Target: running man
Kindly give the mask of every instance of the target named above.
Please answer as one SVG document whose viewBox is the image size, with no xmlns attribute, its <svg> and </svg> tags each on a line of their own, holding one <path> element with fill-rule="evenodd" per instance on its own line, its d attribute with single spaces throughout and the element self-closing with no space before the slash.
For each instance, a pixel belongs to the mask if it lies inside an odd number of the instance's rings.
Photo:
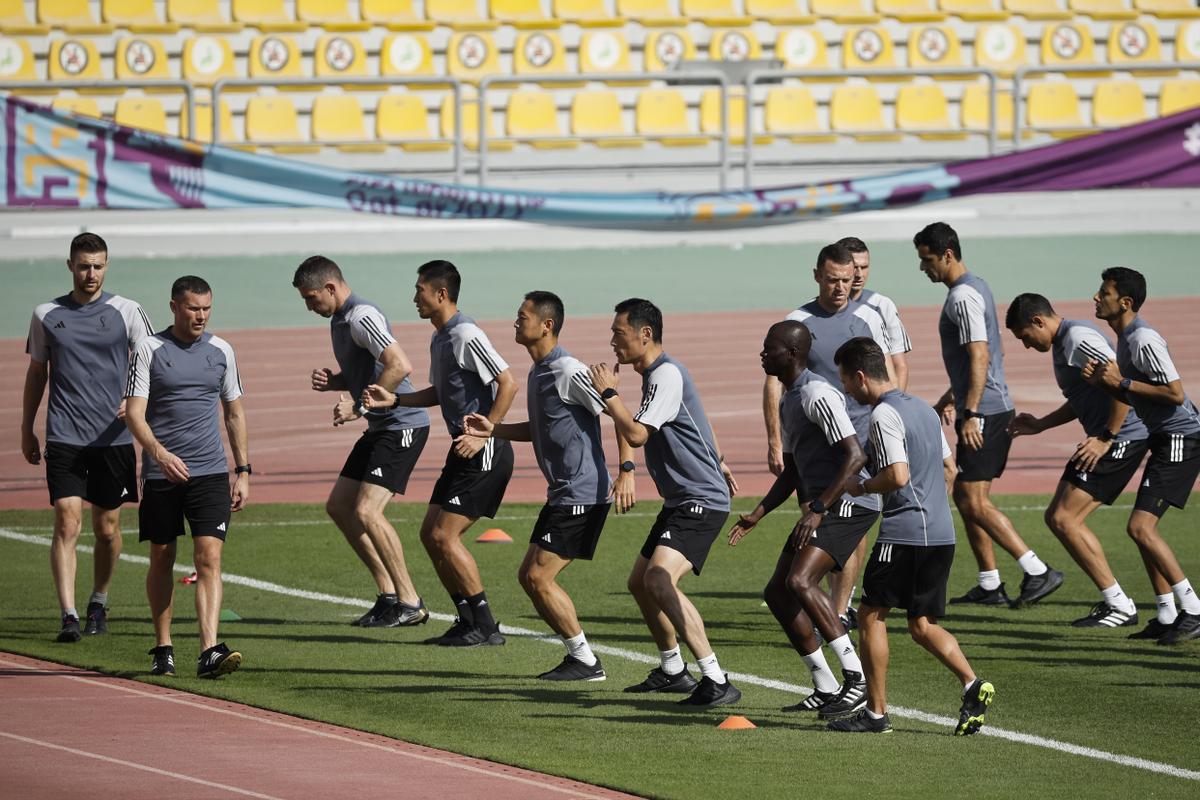
<svg viewBox="0 0 1200 800">
<path fill-rule="evenodd" d="M 959 470 L 953 488 L 954 501 L 961 515 L 979 569 L 977 585 L 949 602 L 1020 606 L 1035 603 L 1060 588 L 1064 574 L 1047 566 L 1022 539 L 1008 518 L 990 499 L 991 483 L 1004 472 L 1012 440 L 1008 428 L 1015 415 L 1005 380 L 1002 345 L 994 300 L 986 282 L 966 269 L 957 235 L 949 225 L 939 222 L 930 224 L 915 235 L 913 241 L 920 260 L 919 266 L 931 282 L 944 284 L 949 291 L 939 319 L 939 334 L 943 359 L 951 386 L 933 406 L 947 425 L 954 423 L 957 435 L 956 459 Z M 997 568 L 993 540 L 1017 560 L 1024 573 L 1018 598 L 1010 602 Z"/>
<path fill-rule="evenodd" d="M 850 300 L 865 304 L 876 310 L 882 318 L 886 347 L 897 386 L 901 391 L 907 391 L 908 381 L 908 368 L 906 354 L 912 350 L 912 345 L 894 302 L 888 297 L 866 287 L 871 267 L 871 257 L 867 245 L 858 237 L 846 237 L 836 242 L 848 250 L 853 257 L 854 277 L 851 286 Z"/>
<path fill-rule="evenodd" d="M 664 504 L 641 549 L 627 583 L 658 646 L 661 664 L 641 683 L 625 688 L 626 692 L 690 693 L 679 704 L 704 707 L 736 703 L 742 695 L 722 670 L 707 637 L 702 616 L 677 584 L 689 570 L 698 576 L 730 510 L 730 496 L 738 487 L 722 456 L 690 375 L 683 365 L 662 351 L 662 312 L 649 300 L 630 298 L 616 305 L 611 342 L 618 364 L 611 369 L 604 363 L 589 368 L 593 383 L 615 423 L 618 435 L 634 447 L 645 447 L 645 463 Z M 642 378 L 642 401 L 635 416 L 618 396 L 619 364 L 630 364 Z M 688 645 L 703 675 L 699 683 L 689 674 L 680 653 L 679 638 Z"/>
<path fill-rule="evenodd" d="M 138 303 L 103 291 L 109 256 L 103 238 L 85 232 L 72 239 L 67 264 L 73 283 L 71 292 L 36 307 L 31 320 L 26 350 L 31 358 L 24 381 L 20 448 L 28 464 L 37 465 L 44 455 L 33 425 L 48 382 L 49 386 L 45 440 L 46 476 L 55 519 L 49 560 L 62 615 L 57 642 L 77 642 L 82 636 L 106 633 L 108 591 L 122 547 L 119 517 L 122 503 L 137 502 L 136 457 L 130 434 L 125 425 L 123 395 L 130 354 L 153 331 L 148 317 Z M 84 500 L 92 505 L 92 524 L 96 539 L 93 561 L 93 584 L 82 632 L 75 600 L 76 548 L 81 529 Z"/>
<path fill-rule="evenodd" d="M 634 492 L 632 449 L 618 438 L 621 462 L 617 481 L 609 481 L 598 415 L 606 410 L 585 365 L 562 348 L 558 341 L 566 314 L 560 297 L 550 292 L 536 291 L 526 294 L 514 324 L 516 342 L 526 348 L 534 364 L 527 381 L 527 422 L 493 424 L 483 414 L 471 414 L 464 423 L 467 434 L 485 438 L 491 436 L 512 441 L 531 441 L 539 466 L 548 483 L 547 500 L 533 529 L 517 578 L 543 620 L 560 636 L 568 651 L 560 665 L 537 676 L 541 679 L 599 681 L 607 679 L 602 664 L 589 645 L 571 598 L 556 579 L 575 559 L 592 560 L 614 495 L 619 514 L 633 506 Z"/>
<path fill-rule="evenodd" d="M 132 359 L 126 393 L 128 427 L 143 450 L 143 497 L 139 511 L 139 541 L 150 541 L 150 562 L 146 585 L 156 638 L 150 674 L 170 677 L 176 673 L 171 633 L 172 607 L 177 539 L 184 535 L 185 518 L 193 538 L 193 562 L 196 570 L 195 599 L 201 650 L 196 671 L 199 678 L 214 678 L 236 671 L 243 657 L 217 640 L 222 595 L 221 556 L 232 513 L 241 510 L 248 499 L 251 473 L 241 384 L 233 349 L 226 341 L 205 331 L 212 309 L 212 290 L 206 281 L 193 275 L 176 279 L 171 290 L 172 326 L 142 341 Z M 216 409 L 219 400 L 235 466 L 235 479 L 231 487 Z"/>
<path fill-rule="evenodd" d="M 1114 361 L 1117 357 L 1106 337 L 1090 322 L 1064 319 L 1057 314 L 1048 300 L 1040 294 L 1026 293 L 1017 296 L 1007 310 L 1005 325 L 1026 348 L 1052 353 L 1053 373 L 1066 402 L 1041 418 L 1028 413 L 1018 414 L 1009 427 L 1013 436 L 1033 435 L 1078 419 L 1086 436 L 1066 465 L 1045 516 L 1046 524 L 1100 591 L 1102 597 L 1089 614 L 1070 623 L 1076 627 L 1121 627 L 1138 625 L 1135 601 L 1128 597 L 1112 573 L 1100 541 L 1086 524 L 1087 517 L 1102 505 L 1112 505 L 1135 474 L 1146 452 L 1148 433 L 1144 424 L 1126 403 L 1087 383 L 1081 373 L 1089 360 Z"/>
<path fill-rule="evenodd" d="M 1137 314 L 1147 297 L 1146 280 L 1140 272 L 1118 266 L 1103 271 L 1101 287 L 1094 297 L 1097 318 L 1106 321 L 1118 337 L 1115 361 L 1090 360 L 1082 370 L 1083 378 L 1133 408 L 1149 430 L 1149 455 L 1127 529 L 1140 550 L 1157 597 L 1158 615 L 1130 639 L 1156 639 L 1160 645 L 1173 645 L 1200 637 L 1200 601 L 1174 554 L 1158 530 L 1159 521 L 1169 507 L 1184 508 L 1200 471 L 1200 411 L 1187 395 L 1163 337 Z"/>
<path fill-rule="evenodd" d="M 846 401 L 841 391 L 806 367 L 813 340 L 805 324 L 787 319 L 770 327 L 761 352 L 762 369 L 787 386 L 780 413 L 785 444 L 785 466 L 766 496 L 750 514 L 741 516 L 730 532 L 729 543 L 734 546 L 771 511 L 797 492 L 804 514 L 787 538 L 763 597 L 814 679 L 815 692 L 799 704 L 782 709 L 786 711 L 817 710 L 823 720 L 854 714 L 866 704 L 863 666 L 830 598 L 819 586 L 824 576 L 841 571 L 879 516 L 879 498 L 873 494 L 851 499 L 842 490 L 848 480 L 863 469 L 867 460 L 846 410 Z M 827 664 L 813 625 L 839 658 L 844 680 L 840 687 Z"/>
<path fill-rule="evenodd" d="M 914 641 L 926 649 L 961 681 L 963 689 L 955 736 L 974 735 L 984 723 L 986 710 L 996 695 L 992 684 L 977 677 L 954 636 L 937 623 L 944 615 L 947 581 L 954 555 L 955 531 L 946 494 L 956 468 L 937 413 L 925 402 L 900 391 L 888 376 L 884 351 L 871 339 L 859 338 L 844 344 L 836 353 L 846 393 L 871 406 L 870 479 L 851 478 L 846 488 L 853 497 L 875 492 L 883 495 L 883 515 L 880 531 L 865 570 L 863 596 L 859 612 L 862 658 L 866 671 L 868 703 L 858 714 L 830 722 L 829 730 L 848 732 L 891 733 L 886 701 L 886 680 L 889 657 L 886 618 L 892 608 L 906 609 L 909 632 Z"/>
<path fill-rule="evenodd" d="M 330 320 L 332 344 L 340 372 L 325 368 L 312 370 L 312 390 L 342 392 L 332 414 L 335 427 L 365 416 L 368 428 L 359 438 L 346 461 L 326 503 L 326 511 L 371 574 L 379 591 L 374 606 L 351 624 L 366 627 L 397 627 L 424 624 L 430 616 L 408 573 L 400 539 L 384 513 L 394 493 L 402 494 L 429 435 L 429 418 L 426 410 L 402 408 L 368 411 L 358 402 L 367 386 L 373 383 L 403 394 L 415 391 L 408 378 L 413 369 L 405 352 L 391 334 L 389 321 L 379 308 L 351 291 L 337 263 L 320 255 L 307 258 L 296 270 L 293 282 L 309 310 Z"/>
<path fill-rule="evenodd" d="M 465 435 L 464 419 L 473 413 L 483 414 L 492 425 L 502 422 L 516 394 L 517 385 L 506 364 L 482 330 L 456 307 L 462 279 L 456 267 L 448 261 L 434 260 L 419 266 L 414 301 L 420 318 L 429 320 L 436 329 L 431 341 L 431 386 L 419 391 L 397 395 L 374 383 L 363 394 L 364 406 L 377 409 L 439 406 L 453 442 L 434 490 L 421 529 L 421 538 L 441 581 L 456 609 L 457 619 L 443 635 L 427 639 L 425 643 L 456 647 L 497 646 L 505 643 L 486 597 L 478 566 L 461 538 L 479 517 L 495 517 L 513 470 L 513 450 L 508 440 Z"/>
</svg>

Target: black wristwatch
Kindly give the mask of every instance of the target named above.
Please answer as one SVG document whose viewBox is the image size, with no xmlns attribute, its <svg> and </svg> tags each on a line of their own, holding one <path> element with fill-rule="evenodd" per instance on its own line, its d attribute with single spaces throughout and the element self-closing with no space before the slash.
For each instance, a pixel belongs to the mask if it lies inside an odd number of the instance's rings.
<svg viewBox="0 0 1200 800">
<path fill-rule="evenodd" d="M 603 390 L 600 394 L 602 400 L 606 401 L 614 397 L 618 396 L 618 391 L 614 388 L 610 387 Z"/>
<path fill-rule="evenodd" d="M 964 419 L 979 418 L 983 418 L 984 416 L 976 411 L 969 409 L 964 409 L 962 415 Z"/>
<path fill-rule="evenodd" d="M 818 498 L 811 501 L 808 505 L 809 510 L 813 513 L 820 515 L 827 513 L 828 509 L 822 501 Z"/>
<path fill-rule="evenodd" d="M 1103 442 L 1111 442 L 1115 438 L 1115 434 L 1108 429 L 1104 429 L 1101 433 L 1097 435 L 1097 439 Z"/>
<path fill-rule="evenodd" d="M 234 474 L 252 474 L 252 468 L 250 464 L 235 466 Z"/>
<path fill-rule="evenodd" d="M 1130 388 L 1132 382 L 1130 378 L 1123 378 L 1119 384 L 1119 388 L 1123 391 L 1127 392 Z"/>
<path fill-rule="evenodd" d="M 619 470 L 624 473 L 631 473 L 635 471 L 636 467 L 635 462 L 631 461 L 623 461 L 619 466 Z"/>
</svg>

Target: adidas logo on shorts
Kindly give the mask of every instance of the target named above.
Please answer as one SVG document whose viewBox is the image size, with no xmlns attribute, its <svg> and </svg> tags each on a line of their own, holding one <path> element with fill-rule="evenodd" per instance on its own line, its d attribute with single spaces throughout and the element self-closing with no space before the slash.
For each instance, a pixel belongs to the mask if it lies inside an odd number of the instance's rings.
<svg viewBox="0 0 1200 800">
<path fill-rule="evenodd" d="M 447 501 L 449 505 L 461 505 L 461 503 L 458 496 L 456 496 Z"/>
<path fill-rule="evenodd" d="M 216 530 L 223 532 L 227 531 L 226 530 L 226 524 L 223 522 L 217 526 Z"/>
<path fill-rule="evenodd" d="M 670 540 L 671 536 L 669 531 L 665 531 L 660 537 L 660 540 Z"/>
<path fill-rule="evenodd" d="M 549 543 L 551 542 L 551 537 L 549 533 L 547 533 L 542 537 L 542 541 Z"/>
<path fill-rule="evenodd" d="M 369 473 L 373 476 L 378 477 L 382 477 L 383 475 L 381 467 L 377 467 Z"/>
<path fill-rule="evenodd" d="M 123 488 L 121 495 L 121 497 L 126 497 L 128 494 L 128 490 L 127 488 Z"/>
</svg>

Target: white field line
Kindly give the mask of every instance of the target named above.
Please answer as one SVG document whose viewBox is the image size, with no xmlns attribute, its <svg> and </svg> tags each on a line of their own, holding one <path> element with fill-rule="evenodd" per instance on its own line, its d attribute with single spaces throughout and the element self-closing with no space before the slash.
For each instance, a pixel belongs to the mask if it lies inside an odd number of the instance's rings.
<svg viewBox="0 0 1200 800">
<path fill-rule="evenodd" d="M 1200 772 L 1143 758 L 1123 755 L 1034 735 L 993 727 L 984 727 L 979 733 L 1006 740 L 1194 781 L 1200 782 Z M 226 583 L 292 597 L 358 608 L 368 608 L 373 604 L 369 601 L 290 587 L 249 577 L 224 573 L 221 578 Z M 809 695 L 812 688 L 746 673 L 729 672 L 730 677 L 740 682 L 796 694 Z M 888 706 L 889 715 L 916 720 L 948 728 L 953 727 L 958 720 L 900 706 Z M 593 644 L 592 649 L 596 652 L 643 664 L 658 664 L 659 658 L 622 648 Z M 541 632 L 503 625 L 502 632 L 507 635 L 526 637 L 561 647 L 561 640 Z M 0 527 L 0 538 L 46 546 L 52 542 L 49 538 L 24 534 Z M 121 553 L 120 559 L 132 563 L 149 564 L 148 558 Z M 454 621 L 451 615 L 431 613 L 432 618 L 443 621 Z M 193 571 L 190 566 L 175 564 L 175 572 L 186 573 Z M 80 544 L 78 549 L 89 554 L 92 548 Z"/>
</svg>

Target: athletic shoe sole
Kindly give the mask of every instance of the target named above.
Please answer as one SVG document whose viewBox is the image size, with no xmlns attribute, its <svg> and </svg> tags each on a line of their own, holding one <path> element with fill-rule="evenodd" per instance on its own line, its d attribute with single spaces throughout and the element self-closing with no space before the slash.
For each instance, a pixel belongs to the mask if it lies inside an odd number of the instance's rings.
<svg viewBox="0 0 1200 800">
<path fill-rule="evenodd" d="M 219 664 L 211 671 L 197 676 L 206 679 L 214 678 L 230 674 L 234 672 L 239 668 L 242 661 L 242 655 L 238 651 L 233 651 Z"/>
<path fill-rule="evenodd" d="M 977 700 L 983 704 L 983 710 L 976 715 L 968 715 L 964 720 L 960 714 L 960 719 L 955 731 L 955 736 L 964 736 L 971 735 L 979 731 L 985 721 L 986 709 L 992 704 L 995 694 L 994 686 L 989 682 L 983 682 L 978 689 Z"/>
</svg>

